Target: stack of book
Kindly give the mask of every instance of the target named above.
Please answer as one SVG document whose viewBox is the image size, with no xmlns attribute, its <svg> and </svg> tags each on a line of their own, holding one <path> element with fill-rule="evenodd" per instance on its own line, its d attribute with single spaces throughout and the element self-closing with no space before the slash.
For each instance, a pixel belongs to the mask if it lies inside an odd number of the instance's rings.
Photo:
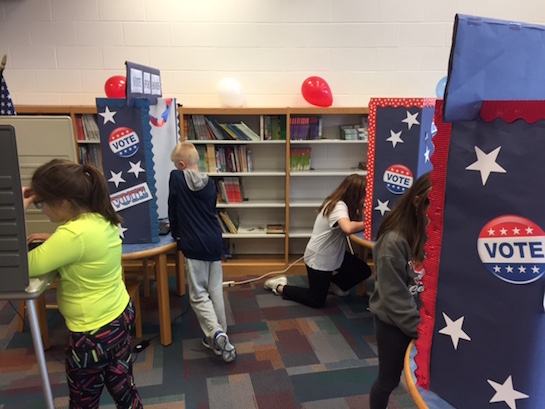
<svg viewBox="0 0 545 409">
<path fill-rule="evenodd" d="M 367 142 L 368 140 L 368 131 L 366 127 L 361 125 L 342 125 L 339 127 L 340 133 L 340 138 L 344 140 L 361 140 Z"/>
<path fill-rule="evenodd" d="M 322 135 L 322 118 L 315 116 L 308 117 L 290 117 L 290 140 L 314 140 L 321 139 Z"/>
<path fill-rule="evenodd" d="M 236 225 L 225 211 L 218 211 L 216 215 L 217 218 L 221 229 L 223 233 L 227 233 L 236 234 L 238 230 Z"/>
<path fill-rule="evenodd" d="M 284 234 L 285 232 L 285 226 L 282 224 L 267 224 L 266 229 L 266 233 L 269 234 Z"/>
<path fill-rule="evenodd" d="M 234 172 L 251 172 L 254 170 L 253 157 L 251 149 L 245 145 L 240 145 L 232 146 L 226 145 L 216 146 L 211 144 L 206 146 L 206 161 L 207 171 L 211 173 Z M 199 153 L 201 154 L 202 149 Z"/>
<path fill-rule="evenodd" d="M 237 177 L 223 177 L 225 178 L 216 181 L 219 203 L 242 203 L 244 197 L 241 178 Z"/>
<path fill-rule="evenodd" d="M 97 122 L 96 121 L 96 116 L 91 114 L 84 114 L 76 116 L 76 123 L 77 139 L 78 141 L 93 142 L 100 142 L 100 134 Z"/>
<path fill-rule="evenodd" d="M 184 125 L 189 140 L 230 140 L 253 141 L 259 141 L 263 138 L 250 127 L 242 121 L 237 123 L 220 123 L 211 117 L 206 117 L 203 115 L 191 115 L 187 117 L 187 121 Z"/>
<path fill-rule="evenodd" d="M 271 115 L 267 115 L 264 119 L 262 126 L 263 130 L 264 140 L 286 140 L 286 120 L 285 116 Z"/>
<path fill-rule="evenodd" d="M 311 169 L 311 149 L 309 146 L 304 148 L 290 148 L 290 171 L 307 171 Z"/>
</svg>

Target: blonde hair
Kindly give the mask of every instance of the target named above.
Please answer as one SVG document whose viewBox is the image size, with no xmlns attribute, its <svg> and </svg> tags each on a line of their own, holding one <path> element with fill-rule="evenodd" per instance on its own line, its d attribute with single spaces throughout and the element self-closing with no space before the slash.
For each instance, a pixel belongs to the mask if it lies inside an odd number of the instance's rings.
<svg viewBox="0 0 545 409">
<path fill-rule="evenodd" d="M 180 142 L 173 150 L 171 156 L 171 161 L 175 163 L 182 161 L 184 162 L 186 166 L 193 166 L 198 165 L 199 159 L 199 154 L 196 148 L 192 143 L 186 142 Z"/>
</svg>

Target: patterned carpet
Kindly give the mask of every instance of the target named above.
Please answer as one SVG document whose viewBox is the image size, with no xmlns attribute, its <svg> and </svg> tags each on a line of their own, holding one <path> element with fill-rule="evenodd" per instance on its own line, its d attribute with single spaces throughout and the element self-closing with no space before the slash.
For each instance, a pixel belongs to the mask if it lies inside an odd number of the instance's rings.
<svg viewBox="0 0 545 409">
<path fill-rule="evenodd" d="M 329 296 L 326 307 L 318 310 L 287 301 L 264 290 L 261 281 L 225 289 L 230 338 L 237 348 L 238 358 L 235 363 L 228 364 L 201 345 L 201 333 L 192 310 L 187 308 L 187 297 L 179 298 L 172 294 L 171 309 L 173 319 L 187 311 L 173 323 L 173 344 L 162 348 L 157 337 L 152 339 L 149 347 L 134 357 L 135 379 L 146 408 L 159 409 L 173 408 L 204 409 L 364 409 L 368 408 L 368 393 L 377 373 L 377 365 L 371 316 L 367 309 L 367 299 L 352 294 L 346 297 Z M 33 351 L 30 332 L 16 333 L 18 317 L 11 305 L 0 301 L 0 409 L 44 408 L 40 378 Z M 67 388 L 64 376 L 63 350 L 67 332 L 62 318 L 57 310 L 48 310 L 48 319 L 52 347 L 46 354 L 56 408 L 68 408 Z M 156 300 L 153 296 L 142 299 L 144 339 L 150 339 L 158 333 Z M 390 399 L 389 409 L 412 409 L 417 408 L 401 385 Z M 102 395 L 101 408 L 115 408 L 106 390 Z M 306 278 L 297 276 L 289 279 L 293 284 L 303 284 Z M 171 282 L 171 291 L 176 286 Z"/>
</svg>

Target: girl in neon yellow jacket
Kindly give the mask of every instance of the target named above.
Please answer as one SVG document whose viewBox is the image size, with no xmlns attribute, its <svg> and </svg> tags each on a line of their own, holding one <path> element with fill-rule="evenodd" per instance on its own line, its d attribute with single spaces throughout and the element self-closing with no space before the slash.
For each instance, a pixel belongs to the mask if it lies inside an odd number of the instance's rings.
<svg viewBox="0 0 545 409">
<path fill-rule="evenodd" d="M 64 317 L 69 331 L 69 336 L 66 348 L 66 364 L 67 380 L 70 391 L 70 407 L 98 407 L 101 391 L 105 385 L 120 408 L 141 408 L 142 403 L 133 379 L 130 343 L 130 332 L 134 322 L 134 309 L 122 278 L 121 254 L 122 250 L 118 226 L 121 220 L 111 205 L 106 182 L 102 174 L 93 166 L 81 165 L 65 160 L 55 159 L 39 167 L 33 174 L 30 187 L 23 188 L 25 209 L 33 203 L 46 214 L 52 222 L 62 223 L 52 235 L 38 234 L 29 236 L 28 241 L 43 239 L 44 243 L 29 252 L 29 266 L 30 276 L 37 276 L 56 270 L 60 273 L 57 291 L 59 310 Z"/>
</svg>

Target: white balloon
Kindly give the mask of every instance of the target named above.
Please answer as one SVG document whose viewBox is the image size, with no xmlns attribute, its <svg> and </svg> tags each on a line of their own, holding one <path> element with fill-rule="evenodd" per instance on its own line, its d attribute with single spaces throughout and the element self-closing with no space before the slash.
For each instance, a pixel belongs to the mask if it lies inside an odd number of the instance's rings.
<svg viewBox="0 0 545 409">
<path fill-rule="evenodd" d="M 241 85 L 236 79 L 232 78 L 224 78 L 218 82 L 217 87 L 217 93 L 220 100 L 222 104 L 228 107 L 234 107 L 232 108 L 242 107 L 245 101 L 244 93 Z"/>
</svg>

